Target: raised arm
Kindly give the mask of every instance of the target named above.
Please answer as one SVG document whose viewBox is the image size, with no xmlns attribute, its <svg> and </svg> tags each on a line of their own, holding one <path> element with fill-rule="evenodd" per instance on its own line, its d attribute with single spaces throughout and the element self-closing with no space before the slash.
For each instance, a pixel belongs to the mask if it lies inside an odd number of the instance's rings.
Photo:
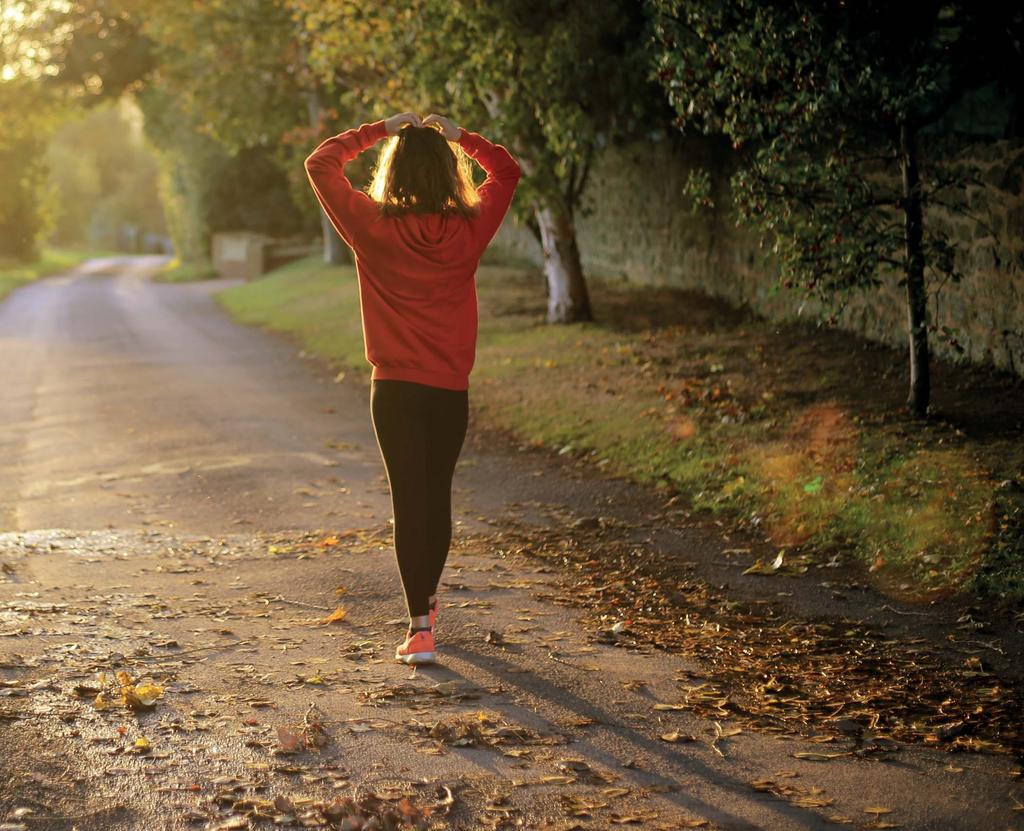
<svg viewBox="0 0 1024 831">
<path fill-rule="evenodd" d="M 480 214 L 472 220 L 472 226 L 481 252 L 485 249 L 497 232 L 509 208 L 521 174 L 520 165 L 504 146 L 493 143 L 477 133 L 461 128 L 458 142 L 468 155 L 476 161 L 487 173 L 486 179 L 477 190 L 480 200 Z"/>
<path fill-rule="evenodd" d="M 344 174 L 344 165 L 388 135 L 386 121 L 382 119 L 343 132 L 324 141 L 305 159 L 304 166 L 313 190 L 335 229 L 350 247 L 355 247 L 355 240 L 362 228 L 366 227 L 378 214 L 378 207 L 367 194 L 354 188 Z"/>
</svg>

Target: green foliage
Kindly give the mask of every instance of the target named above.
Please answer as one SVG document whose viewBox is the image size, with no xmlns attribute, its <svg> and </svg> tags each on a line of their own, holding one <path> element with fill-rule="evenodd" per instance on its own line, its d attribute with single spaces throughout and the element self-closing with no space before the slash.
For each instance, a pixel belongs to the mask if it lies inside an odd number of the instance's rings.
<svg viewBox="0 0 1024 831">
<path fill-rule="evenodd" d="M 177 257 L 186 262 L 201 262 L 209 258 L 210 250 L 210 230 L 207 223 L 210 190 L 227 159 L 227 153 L 217 141 L 198 131 L 173 94 L 155 86 L 148 86 L 137 95 L 138 103 L 145 116 L 145 133 L 157 151 L 159 171 L 158 188 L 164 209 L 168 231 L 172 239 Z"/>
<path fill-rule="evenodd" d="M 221 144 L 230 163 L 212 184 L 213 202 L 205 207 L 215 223 L 206 232 L 224 227 L 241 228 L 288 234 L 302 227 L 315 233 L 320 213 L 311 197 L 301 160 L 308 154 L 316 131 L 310 127 L 317 95 L 315 82 L 306 65 L 306 50 L 298 4 L 264 0 L 243 4 L 221 0 L 199 4 L 186 0 L 173 0 L 158 4 L 138 3 L 145 33 L 156 43 L 160 64 L 157 84 L 173 102 L 173 109 L 183 115 L 194 131 Z M 179 152 L 179 164 L 187 163 L 188 155 Z M 221 66 L 230 66 L 230 72 L 210 71 Z"/>
<path fill-rule="evenodd" d="M 220 230 L 249 230 L 276 235 L 288 235 L 305 229 L 315 233 L 307 215 L 296 206 L 293 186 L 272 151 L 260 146 L 245 148 L 233 154 L 216 138 L 206 133 L 173 93 L 156 86 L 150 86 L 139 93 L 139 103 L 145 115 L 145 133 L 157 150 L 160 171 L 159 190 L 167 217 L 167 225 L 177 253 L 184 262 L 201 263 L 209 259 L 211 233 Z"/>
<path fill-rule="evenodd" d="M 117 227 L 127 224 L 135 225 L 146 232 L 165 233 L 165 222 L 157 188 L 157 161 L 151 149 L 144 142 L 142 132 L 142 115 L 128 96 L 117 101 L 96 106 L 61 124 L 48 147 L 50 178 L 58 195 L 53 241 L 63 245 L 72 245 L 101 240 L 113 247 Z"/>
<path fill-rule="evenodd" d="M 310 65 L 330 90 L 338 90 L 339 109 L 381 116 L 403 108 L 448 114 L 458 124 L 506 146 L 522 162 L 525 174 L 512 212 L 525 218 L 536 204 L 561 204 L 571 211 L 579 204 L 596 147 L 617 137 L 646 132 L 658 114 L 666 113 L 662 93 L 645 76 L 646 57 L 641 36 L 645 20 L 639 8 L 608 0 L 579 0 L 558 4 L 512 0 L 452 3 L 445 0 L 418 0 L 404 5 L 380 4 L 370 10 L 349 0 L 300 3 L 311 39 Z"/>
<path fill-rule="evenodd" d="M 730 185 L 739 219 L 756 228 L 779 260 L 782 285 L 801 288 L 818 300 L 833 323 L 852 292 L 879 286 L 879 266 L 905 271 L 903 207 L 898 159 L 900 126 L 909 125 L 916 131 L 941 118 L 984 70 L 985 52 L 978 44 L 985 33 L 999 34 L 998 16 L 973 10 L 963 3 L 894 5 L 886 3 L 757 2 L 701 3 L 682 0 L 646 0 L 651 13 L 652 77 L 660 81 L 676 113 L 675 124 L 684 132 L 724 135 L 731 142 L 739 163 Z M 944 233 L 926 223 L 924 245 L 929 284 L 962 278 L 955 265 L 954 246 Z M 975 177 L 926 167 L 921 185 L 924 204 L 957 198 Z M 685 191 L 705 204 L 711 197 L 706 179 L 695 177 Z"/>
<path fill-rule="evenodd" d="M 122 144 L 117 138 L 107 146 L 115 163 L 98 172 L 99 178 L 84 170 L 85 160 L 73 151 L 85 149 L 57 145 L 47 154 L 47 144 L 59 121 L 70 115 L 114 100 L 153 68 L 149 45 L 120 0 L 83 0 L 62 4 L 9 0 L 0 16 L 0 110 L 7 115 L 0 127 L 0 253 L 25 259 L 38 257 L 40 241 L 54 228 L 64 243 L 83 241 L 83 202 L 67 196 L 108 198 L 101 206 L 110 221 L 133 209 L 124 194 L 143 183 L 127 184 L 124 180 L 139 171 L 144 180 L 147 172 L 126 162 Z M 122 180 L 118 195 L 110 180 L 117 176 Z"/>
<path fill-rule="evenodd" d="M 227 156 L 218 168 L 207 194 L 206 225 L 212 231 L 245 229 L 274 236 L 288 236 L 310 229 L 302 214 L 293 203 L 287 174 L 274 160 L 271 153 L 262 147 L 249 147 Z"/>
<path fill-rule="evenodd" d="M 246 4 L 223 0 L 195 3 L 190 0 L 167 0 L 157 4 L 133 0 L 142 33 L 153 42 L 160 69 L 153 83 L 174 96 L 178 107 L 192 119 L 199 130 L 215 138 L 232 154 L 246 147 L 261 146 L 272 152 L 279 148 L 281 136 L 307 119 L 301 56 L 297 45 L 298 24 L 288 4 L 273 0 L 255 0 Z"/>
<path fill-rule="evenodd" d="M 34 71 L 69 102 L 88 107 L 118 98 L 125 92 L 133 89 L 154 70 L 156 60 L 152 43 L 141 30 L 134 6 L 143 4 L 134 0 L 77 0 L 65 3 L 42 3 L 14 0 L 27 13 L 20 28 L 19 39 L 30 52 Z"/>
<path fill-rule="evenodd" d="M 68 101 L 91 105 L 127 92 L 136 96 L 146 116 L 146 134 L 159 151 L 159 187 L 175 247 L 186 260 L 199 262 L 208 257 L 210 231 L 227 227 L 288 233 L 304 225 L 316 227 L 294 203 L 302 185 L 308 190 L 298 154 L 309 150 L 286 141 L 287 134 L 308 118 L 302 85 L 308 79 L 296 34 L 298 24 L 290 7 L 275 0 L 259 0 L 247 4 L 174 0 L 156 4 L 135 0 L 79 0 L 35 14 L 20 34 L 40 46 L 35 70 Z M 130 199 L 102 200 L 99 211 L 113 221 L 121 211 L 131 209 Z M 109 186 L 79 176 L 73 186 L 109 193 Z"/>
<path fill-rule="evenodd" d="M 19 77 L 0 82 L 0 112 L 11 116 L 0 119 L 0 258 L 21 261 L 35 260 L 39 256 L 41 242 L 52 227 L 56 196 L 47 184 L 47 170 L 45 160 L 46 143 L 54 124 L 57 104 L 53 96 L 34 79 Z"/>
</svg>

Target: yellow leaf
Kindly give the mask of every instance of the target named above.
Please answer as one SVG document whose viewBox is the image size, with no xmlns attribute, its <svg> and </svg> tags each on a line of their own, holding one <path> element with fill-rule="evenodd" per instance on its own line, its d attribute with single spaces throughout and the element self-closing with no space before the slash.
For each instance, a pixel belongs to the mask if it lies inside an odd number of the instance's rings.
<svg viewBox="0 0 1024 831">
<path fill-rule="evenodd" d="M 138 749 L 141 752 L 145 752 L 151 750 L 151 744 L 149 740 L 144 737 L 139 737 L 135 742 L 134 747 Z"/>
<path fill-rule="evenodd" d="M 155 701 L 163 696 L 164 692 L 163 688 L 158 685 L 150 683 L 145 683 L 134 687 L 134 692 L 144 705 L 152 705 Z"/>
<path fill-rule="evenodd" d="M 122 688 L 122 694 L 123 704 L 130 709 L 135 712 L 151 710 L 155 705 L 155 699 L 150 699 L 144 700 L 137 695 L 134 687 L 128 686 Z"/>
<path fill-rule="evenodd" d="M 346 616 L 348 611 L 339 605 L 332 613 L 321 620 L 321 623 L 328 624 L 342 621 Z"/>
</svg>

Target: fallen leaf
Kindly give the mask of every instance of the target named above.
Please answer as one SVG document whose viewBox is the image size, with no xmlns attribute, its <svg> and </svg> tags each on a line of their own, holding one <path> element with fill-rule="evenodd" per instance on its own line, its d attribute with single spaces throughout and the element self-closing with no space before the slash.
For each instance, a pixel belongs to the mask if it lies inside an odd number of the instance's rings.
<svg viewBox="0 0 1024 831">
<path fill-rule="evenodd" d="M 775 559 L 769 564 L 764 563 L 763 559 L 758 558 L 752 566 L 742 572 L 744 575 L 749 574 L 771 575 L 777 573 L 783 564 L 784 558 L 784 550 L 779 552 Z"/>
<path fill-rule="evenodd" d="M 164 695 L 164 689 L 158 685 L 151 683 L 145 683 L 143 684 L 134 686 L 134 692 L 138 699 L 146 706 L 151 706 L 158 699 Z"/>
<path fill-rule="evenodd" d="M 847 753 L 829 753 L 807 752 L 799 751 L 801 752 L 795 752 L 791 755 L 796 758 L 812 761 L 828 761 L 834 758 L 850 755 Z"/>
<path fill-rule="evenodd" d="M 820 474 L 813 479 L 803 485 L 803 489 L 806 493 L 813 494 L 817 494 L 822 489 L 824 477 Z"/>
<path fill-rule="evenodd" d="M 303 738 L 301 734 L 293 731 L 286 727 L 279 727 L 277 729 L 279 745 L 279 749 L 284 752 L 296 752 L 303 743 Z"/>
<path fill-rule="evenodd" d="M 328 624 L 341 621 L 347 616 L 347 610 L 340 606 L 339 606 L 329 615 L 321 619 L 321 624 Z"/>
<path fill-rule="evenodd" d="M 660 734 L 658 738 L 664 741 L 672 743 L 687 742 L 692 742 L 697 741 L 695 737 L 689 734 L 684 734 L 677 731 L 673 731 L 669 733 Z"/>
</svg>

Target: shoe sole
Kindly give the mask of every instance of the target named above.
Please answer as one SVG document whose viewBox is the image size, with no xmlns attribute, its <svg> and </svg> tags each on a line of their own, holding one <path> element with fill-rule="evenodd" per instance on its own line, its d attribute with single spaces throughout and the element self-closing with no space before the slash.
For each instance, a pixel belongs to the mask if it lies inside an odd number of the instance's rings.
<svg viewBox="0 0 1024 831">
<path fill-rule="evenodd" d="M 434 652 L 418 652 L 404 655 L 398 657 L 399 661 L 406 664 L 415 664 L 434 663 Z"/>
</svg>

